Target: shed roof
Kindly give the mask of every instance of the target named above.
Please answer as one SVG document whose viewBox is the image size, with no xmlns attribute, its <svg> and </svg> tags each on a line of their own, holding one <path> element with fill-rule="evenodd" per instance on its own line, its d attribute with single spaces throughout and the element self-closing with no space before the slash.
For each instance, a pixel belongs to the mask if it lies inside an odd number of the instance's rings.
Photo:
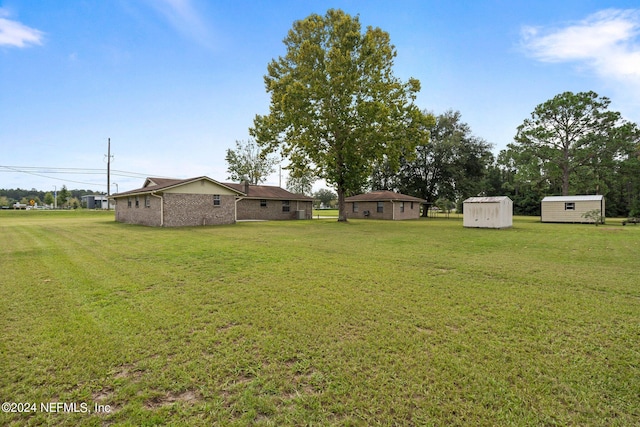
<svg viewBox="0 0 640 427">
<path fill-rule="evenodd" d="M 509 197 L 505 196 L 494 196 L 492 197 L 471 197 L 466 199 L 463 203 L 499 203 L 505 200 L 511 200 Z"/>
<path fill-rule="evenodd" d="M 603 195 L 575 195 L 573 196 L 547 196 L 542 199 L 542 202 L 566 202 L 587 201 L 599 201 L 603 199 Z"/>
<path fill-rule="evenodd" d="M 411 196 L 391 191 L 383 190 L 378 191 L 373 191 L 368 193 L 352 196 L 345 199 L 346 202 L 388 201 L 392 202 L 399 201 L 405 201 L 412 202 L 425 203 L 426 200 Z"/>
</svg>

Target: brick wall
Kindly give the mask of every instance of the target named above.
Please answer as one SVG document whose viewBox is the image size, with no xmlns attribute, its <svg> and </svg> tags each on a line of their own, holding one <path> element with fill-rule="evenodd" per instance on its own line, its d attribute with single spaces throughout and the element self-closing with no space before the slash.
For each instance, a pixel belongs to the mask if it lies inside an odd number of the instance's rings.
<svg viewBox="0 0 640 427">
<path fill-rule="evenodd" d="M 213 195 L 209 194 L 192 194 L 164 193 L 164 226 L 168 227 L 230 224 L 235 222 L 235 217 L 234 213 L 235 205 L 235 195 L 220 195 L 220 206 L 214 206 Z"/>
<path fill-rule="evenodd" d="M 269 220 L 290 220 L 297 219 L 297 210 L 305 210 L 305 219 L 310 219 L 312 214 L 312 201 L 289 201 L 289 212 L 283 212 L 283 204 L 281 200 L 266 200 L 266 206 L 261 206 L 261 201 L 256 199 L 243 199 L 237 202 L 237 216 L 238 220 L 256 219 Z"/>
<path fill-rule="evenodd" d="M 115 214 L 115 218 L 117 222 L 150 226 L 161 226 L 160 201 L 158 197 L 149 196 L 149 207 L 145 206 L 146 196 L 137 196 L 138 203 L 136 206 L 136 196 L 124 197 L 116 199 Z M 129 200 L 131 201 L 131 206 L 127 205 Z"/>
<path fill-rule="evenodd" d="M 169 227 L 226 224 L 235 223 L 235 195 L 220 195 L 220 206 L 214 206 L 213 195 L 207 194 L 191 194 L 166 193 L 162 196 L 164 200 L 164 226 Z M 146 204 L 146 196 L 138 196 L 138 203 L 136 207 L 136 196 L 131 197 L 131 207 L 128 206 L 128 197 L 118 198 L 115 210 L 116 221 L 120 222 L 150 226 L 161 226 L 161 200 L 157 197 L 150 196 Z"/>
</svg>

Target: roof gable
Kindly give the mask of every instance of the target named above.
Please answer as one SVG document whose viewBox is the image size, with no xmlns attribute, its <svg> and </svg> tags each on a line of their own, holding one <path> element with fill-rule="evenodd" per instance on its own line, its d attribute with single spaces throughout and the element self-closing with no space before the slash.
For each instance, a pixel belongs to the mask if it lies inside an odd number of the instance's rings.
<svg viewBox="0 0 640 427">
<path fill-rule="evenodd" d="M 118 193 L 111 196 L 115 198 L 127 196 L 146 194 L 157 192 L 190 193 L 195 194 L 201 193 L 208 194 L 214 191 L 211 187 L 217 187 L 224 192 L 228 192 L 232 194 L 242 194 L 242 192 L 205 176 L 185 179 L 155 178 L 147 178 L 144 183 L 143 187 L 125 192 Z M 195 188 L 194 183 L 197 187 L 199 181 L 203 188 L 199 189 Z"/>
</svg>

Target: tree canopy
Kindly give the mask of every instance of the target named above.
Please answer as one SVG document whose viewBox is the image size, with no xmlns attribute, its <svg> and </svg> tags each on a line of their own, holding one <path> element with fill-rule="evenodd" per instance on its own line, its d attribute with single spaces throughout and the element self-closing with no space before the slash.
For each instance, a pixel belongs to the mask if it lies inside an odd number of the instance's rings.
<svg viewBox="0 0 640 427">
<path fill-rule="evenodd" d="M 490 150 L 492 145 L 482 139 L 473 135 L 469 125 L 463 121 L 459 111 L 450 110 L 434 117 L 432 113 L 424 112 L 425 118 L 431 118 L 431 123 L 424 127 L 424 133 L 416 146 L 414 155 L 402 159 L 399 172 L 395 173 L 384 165 L 375 170 L 372 179 L 372 188 L 394 190 L 425 199 L 432 205 L 439 199 L 454 201 L 478 194 L 484 190 L 483 183 L 487 168 L 494 160 Z"/>
<path fill-rule="evenodd" d="M 308 170 L 338 190 L 339 221 L 346 221 L 344 197 L 359 192 L 366 183 L 374 164 L 384 158 L 395 169 L 402 154 L 412 151 L 416 139 L 414 135 L 424 117 L 413 103 L 420 88 L 419 81 L 412 78 L 404 83 L 393 75 L 392 68 L 396 52 L 387 33 L 378 28 L 368 27 L 363 34 L 358 16 L 353 17 L 340 10 L 331 9 L 323 16 L 315 14 L 295 22 L 284 41 L 287 54 L 269 62 L 265 79 L 266 91 L 271 95 L 269 115 L 256 115 L 250 134 L 256 138 L 257 143 L 268 151 L 280 150 L 290 160 L 290 168 L 296 173 Z"/>
<path fill-rule="evenodd" d="M 529 118 L 518 127 L 515 143 L 508 147 L 513 150 L 534 169 L 540 170 L 545 180 L 560 182 L 562 195 L 570 195 L 571 178 L 576 178 L 575 184 L 589 182 L 589 189 L 584 186 L 579 190 L 602 192 L 603 175 L 613 166 L 614 161 L 627 151 L 635 133 L 635 125 L 623 120 L 620 113 L 608 110 L 610 100 L 591 91 L 577 93 L 565 92 L 537 106 Z"/>
<path fill-rule="evenodd" d="M 238 182 L 247 181 L 251 184 L 258 184 L 264 182 L 271 173 L 275 172 L 275 166 L 278 162 L 277 157 L 269 156 L 262 152 L 254 140 L 250 139 L 247 141 L 236 141 L 236 150 L 227 149 L 225 160 L 228 166 L 227 172 L 230 174 L 228 178 Z"/>
</svg>

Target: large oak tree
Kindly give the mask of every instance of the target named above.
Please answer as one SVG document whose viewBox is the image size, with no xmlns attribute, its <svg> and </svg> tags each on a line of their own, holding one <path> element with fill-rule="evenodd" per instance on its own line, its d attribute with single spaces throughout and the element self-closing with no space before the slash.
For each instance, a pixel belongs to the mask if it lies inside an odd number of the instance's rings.
<svg viewBox="0 0 640 427">
<path fill-rule="evenodd" d="M 392 69 L 396 51 L 390 40 L 389 34 L 378 28 L 368 27 L 363 34 L 358 17 L 353 17 L 340 10 L 331 9 L 323 16 L 315 14 L 295 22 L 284 40 L 286 55 L 270 61 L 265 79 L 266 90 L 271 96 L 269 115 L 256 115 L 251 133 L 267 151 L 279 151 L 289 159 L 291 168 L 296 174 L 310 171 L 336 188 L 338 195 L 339 221 L 346 221 L 344 198 L 357 192 L 365 185 L 374 164 L 385 158 L 393 167 L 397 167 L 401 154 L 413 151 L 416 139 L 413 134 L 424 117 L 413 103 L 420 88 L 419 80 L 413 79 L 403 82 L 394 76 Z"/>
</svg>

